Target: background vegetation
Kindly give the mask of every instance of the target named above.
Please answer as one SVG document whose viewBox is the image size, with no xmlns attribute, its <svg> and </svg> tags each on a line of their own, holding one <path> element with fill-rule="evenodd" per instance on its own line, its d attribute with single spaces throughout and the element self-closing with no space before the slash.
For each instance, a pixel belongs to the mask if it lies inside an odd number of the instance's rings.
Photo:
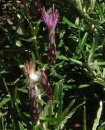
<svg viewBox="0 0 105 130">
<path fill-rule="evenodd" d="M 66 130 L 92 130 L 105 130 L 105 107 L 104 103 L 105 97 L 105 52 L 104 54 L 105 48 L 105 2 L 102 0 L 55 0 L 51 1 L 45 0 L 44 1 L 40 0 L 26 0 L 18 1 L 10 0 L 12 1 L 5 2 L 1 1 L 0 26 L 0 130 L 42 130 L 61 130 L 59 129 Z M 26 77 L 24 75 L 23 71 L 23 67 L 28 59 L 32 58 L 37 62 L 37 71 L 44 66 L 47 66 L 46 70 L 46 74 L 53 90 L 54 97 L 54 101 L 47 101 L 43 99 L 43 103 L 42 114 L 39 119 L 34 124 L 30 118 L 31 109 L 30 109 L 27 91 Z M 60 17 L 59 21 L 56 28 L 56 33 L 55 37 L 56 43 L 56 65 L 53 67 L 48 66 L 47 58 L 48 46 L 48 31 L 42 19 L 41 8 L 44 6 L 48 11 L 52 6 L 53 3 L 58 10 Z"/>
</svg>

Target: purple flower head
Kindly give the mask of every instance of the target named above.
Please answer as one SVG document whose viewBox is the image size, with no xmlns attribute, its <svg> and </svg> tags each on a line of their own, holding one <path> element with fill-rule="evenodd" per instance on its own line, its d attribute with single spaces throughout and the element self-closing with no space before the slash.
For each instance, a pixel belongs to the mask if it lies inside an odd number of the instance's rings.
<svg viewBox="0 0 105 130">
<path fill-rule="evenodd" d="M 54 8 L 54 4 L 53 3 L 52 12 L 52 13 L 49 12 L 45 10 L 45 8 L 42 9 L 42 16 L 45 23 L 49 30 L 55 29 L 56 26 L 59 19 L 59 15 L 58 10 Z"/>
</svg>

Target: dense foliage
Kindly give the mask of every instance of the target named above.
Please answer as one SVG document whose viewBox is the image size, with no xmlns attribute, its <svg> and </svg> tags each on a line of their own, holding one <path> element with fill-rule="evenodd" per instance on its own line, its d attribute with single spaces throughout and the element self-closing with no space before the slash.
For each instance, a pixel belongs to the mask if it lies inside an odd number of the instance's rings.
<svg viewBox="0 0 105 130">
<path fill-rule="evenodd" d="M 105 3 L 101 0 L 55 0 L 51 1 L 45 0 L 36 0 L 14 1 L 13 0 L 6 2 L 1 1 L 0 26 L 0 96 L 0 130 L 59 130 L 75 130 L 73 129 L 88 130 L 90 129 L 95 130 L 105 130 L 105 107 L 104 103 L 105 97 L 105 36 L 104 32 L 105 30 Z M 30 101 L 28 97 L 28 82 L 23 70 L 25 63 L 31 59 L 36 62 L 36 70 L 38 71 L 44 67 L 47 78 L 51 88 L 53 92 L 53 100 L 48 100 L 45 93 L 41 87 L 42 99 L 38 102 L 41 106 L 41 113 L 37 119 L 30 116 L 32 112 L 30 108 Z M 52 65 L 48 62 L 49 38 L 49 29 L 46 25 L 42 17 L 42 10 L 44 6 L 46 10 L 51 11 L 53 3 L 59 14 L 59 19 L 57 24 L 55 28 L 55 36 L 52 38 L 55 38 L 56 50 L 55 54 L 56 56 L 56 61 L 54 65 Z"/>
</svg>

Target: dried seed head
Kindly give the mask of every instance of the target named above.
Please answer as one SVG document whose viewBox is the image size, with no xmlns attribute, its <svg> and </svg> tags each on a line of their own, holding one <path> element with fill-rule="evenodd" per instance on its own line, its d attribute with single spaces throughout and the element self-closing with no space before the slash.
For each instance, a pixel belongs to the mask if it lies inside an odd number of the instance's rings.
<svg viewBox="0 0 105 130">
<path fill-rule="evenodd" d="M 24 72 L 27 78 L 31 80 L 32 82 L 36 83 L 40 81 L 40 74 L 37 70 L 37 72 L 35 71 L 36 67 L 36 65 L 34 61 L 32 60 L 31 60 L 25 64 L 24 67 Z"/>
</svg>

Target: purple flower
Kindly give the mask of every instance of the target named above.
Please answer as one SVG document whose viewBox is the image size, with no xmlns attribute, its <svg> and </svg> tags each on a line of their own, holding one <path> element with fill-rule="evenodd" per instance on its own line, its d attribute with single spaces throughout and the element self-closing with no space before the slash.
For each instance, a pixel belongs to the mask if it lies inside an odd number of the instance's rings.
<svg viewBox="0 0 105 130">
<path fill-rule="evenodd" d="M 42 16 L 45 23 L 49 30 L 55 29 L 56 26 L 59 19 L 59 15 L 58 10 L 54 8 L 54 4 L 53 3 L 52 12 L 52 13 L 49 12 L 45 10 L 45 8 L 42 9 Z"/>
<path fill-rule="evenodd" d="M 48 57 L 48 61 L 50 65 L 55 65 L 56 56 L 55 53 L 56 49 L 55 40 L 55 28 L 59 19 L 59 14 L 57 8 L 56 10 L 53 3 L 52 10 L 51 14 L 50 12 L 45 10 L 45 8 L 42 9 L 42 16 L 45 23 L 49 31 L 49 48 Z"/>
</svg>

